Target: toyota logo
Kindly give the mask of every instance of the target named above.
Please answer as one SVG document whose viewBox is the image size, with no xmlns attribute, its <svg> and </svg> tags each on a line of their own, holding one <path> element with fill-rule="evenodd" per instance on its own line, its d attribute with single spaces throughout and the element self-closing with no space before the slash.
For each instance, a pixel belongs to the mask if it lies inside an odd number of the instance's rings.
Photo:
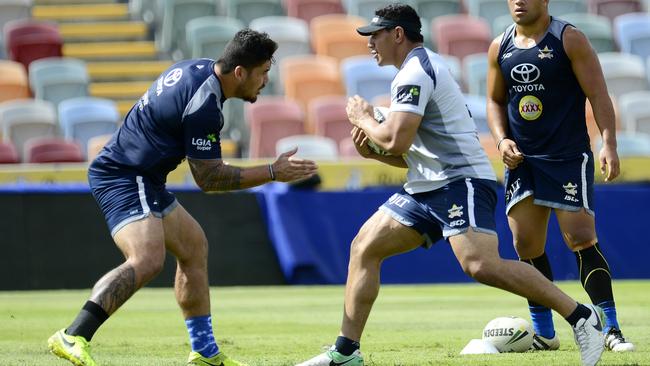
<svg viewBox="0 0 650 366">
<path fill-rule="evenodd" d="M 517 65 L 513 67 L 510 74 L 512 79 L 520 83 L 531 83 L 537 80 L 540 76 L 540 71 L 536 65 L 529 63 L 523 63 Z"/>
</svg>

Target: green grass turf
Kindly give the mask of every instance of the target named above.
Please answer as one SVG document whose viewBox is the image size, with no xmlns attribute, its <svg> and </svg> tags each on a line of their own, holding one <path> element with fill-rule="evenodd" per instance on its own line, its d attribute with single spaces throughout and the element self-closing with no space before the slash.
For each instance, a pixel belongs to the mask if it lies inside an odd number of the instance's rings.
<svg viewBox="0 0 650 366">
<path fill-rule="evenodd" d="M 528 319 L 526 301 L 499 290 L 476 284 L 457 285 L 383 286 L 361 342 L 367 365 L 544 365 L 579 365 L 579 355 L 569 327 L 556 313 L 555 318 L 561 345 L 560 351 L 513 354 L 462 356 L 458 353 L 471 338 L 480 338 L 483 325 L 496 316 L 515 315 Z M 343 296 L 343 286 L 319 286 L 309 287 L 287 286 L 283 287 L 240 287 L 212 288 L 211 293 L 213 319 L 219 344 L 225 353 L 253 365 L 291 365 L 320 353 L 322 348 L 335 340 L 340 324 Z M 102 327 L 92 341 L 94 357 L 100 365 L 141 365 L 146 366 L 183 365 L 189 352 L 188 337 L 171 289 L 144 289 L 139 292 Z M 46 340 L 53 332 L 69 324 L 89 294 L 89 290 L 75 291 L 55 291 L 0 292 L 0 366 L 25 365 L 70 365 L 49 354 L 46 348 Z M 650 281 L 615 281 L 615 292 L 621 325 L 626 336 L 637 345 L 637 352 L 625 354 L 605 353 L 600 365 L 650 365 Z M 560 283 L 561 287 L 579 301 L 589 301 L 576 281 Z"/>
</svg>

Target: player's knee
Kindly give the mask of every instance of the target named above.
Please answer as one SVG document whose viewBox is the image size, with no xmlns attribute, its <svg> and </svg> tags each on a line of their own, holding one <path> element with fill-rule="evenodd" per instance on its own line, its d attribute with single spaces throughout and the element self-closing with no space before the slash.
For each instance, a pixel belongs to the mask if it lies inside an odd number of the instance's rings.
<svg viewBox="0 0 650 366">
<path fill-rule="evenodd" d="M 475 256 L 470 258 L 466 258 L 461 264 L 464 272 L 471 277 L 477 281 L 483 283 L 488 284 L 492 283 L 494 277 L 495 265 L 485 257 Z"/>
<path fill-rule="evenodd" d="M 592 245 L 596 242 L 596 236 L 592 229 L 586 228 L 576 228 L 576 229 L 569 231 L 563 233 L 564 238 L 566 243 L 571 249 L 575 250 L 579 250 L 584 249 Z"/>
<path fill-rule="evenodd" d="M 537 242 L 529 240 L 524 240 L 517 238 L 513 238 L 513 244 L 518 256 L 523 259 L 536 258 L 540 256 L 544 253 L 545 242 Z"/>
<path fill-rule="evenodd" d="M 165 256 L 165 250 L 154 250 L 131 259 L 131 263 L 139 277 L 145 282 L 147 282 L 157 276 L 164 268 Z"/>
</svg>

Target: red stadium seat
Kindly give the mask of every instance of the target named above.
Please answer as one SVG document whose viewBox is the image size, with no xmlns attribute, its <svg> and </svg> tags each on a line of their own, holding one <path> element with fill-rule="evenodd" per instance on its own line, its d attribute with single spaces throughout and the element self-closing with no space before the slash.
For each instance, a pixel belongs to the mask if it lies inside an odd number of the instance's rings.
<svg viewBox="0 0 650 366">
<path fill-rule="evenodd" d="M 351 136 L 344 139 L 339 142 L 339 157 L 344 158 L 361 158 L 354 145 L 354 143 Z"/>
<path fill-rule="evenodd" d="M 245 110 L 246 118 L 250 128 L 250 139 L 249 154 L 250 158 L 267 158 L 276 156 L 276 144 L 278 140 L 284 137 L 295 135 L 299 135 L 304 133 L 304 114 L 299 104 L 293 100 L 280 97 L 263 96 L 258 98 L 257 103 L 247 104 Z"/>
<path fill-rule="evenodd" d="M 26 159 L 26 163 L 54 163 L 77 162 L 83 162 L 84 158 L 80 147 L 77 143 L 65 140 L 61 138 L 53 137 L 39 137 L 37 138 L 33 138 L 27 141 L 24 146 Z"/>
<path fill-rule="evenodd" d="M 492 39 L 490 25 L 484 19 L 466 15 L 448 15 L 434 18 L 431 23 L 432 39 L 436 40 L 438 53 L 445 55 L 451 55 L 457 57 L 461 60 L 467 55 L 487 52 Z"/>
<path fill-rule="evenodd" d="M 62 57 L 62 51 L 63 39 L 56 23 L 27 19 L 13 21 L 6 23 L 3 30 L 6 41 L 7 54 L 10 59 L 21 63 L 27 68 L 32 61 L 47 57 Z"/>
<path fill-rule="evenodd" d="M 342 5 L 341 0 L 285 0 L 284 3 L 288 16 L 302 19 L 309 23 L 313 17 L 325 14 L 344 14 L 345 12 Z"/>
<path fill-rule="evenodd" d="M 0 142 L 0 164 L 8 164 L 19 163 L 19 157 L 15 148 L 12 143 L 7 141 L 8 142 Z"/>
<path fill-rule="evenodd" d="M 314 123 L 313 130 L 316 135 L 328 137 L 339 143 L 350 136 L 350 132 L 352 128 L 347 116 L 346 107 L 348 98 L 345 96 L 324 96 L 313 99 L 308 106 L 309 120 Z"/>
<path fill-rule="evenodd" d="M 643 6 L 640 0 L 588 0 L 588 10 L 590 13 L 604 16 L 608 18 L 612 21 L 618 16 L 623 14 L 639 12 L 643 12 Z"/>
</svg>

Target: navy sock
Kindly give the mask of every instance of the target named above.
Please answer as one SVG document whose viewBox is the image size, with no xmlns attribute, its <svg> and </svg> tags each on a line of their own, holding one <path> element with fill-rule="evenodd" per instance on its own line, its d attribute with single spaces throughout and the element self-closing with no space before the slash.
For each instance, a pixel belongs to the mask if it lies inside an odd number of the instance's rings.
<svg viewBox="0 0 650 366">
<path fill-rule="evenodd" d="M 219 350 L 214 337 L 212 328 L 211 315 L 206 315 L 204 316 L 199 316 L 186 319 L 185 321 L 189 334 L 192 351 L 197 352 L 204 357 L 209 358 L 218 354 Z"/>
<path fill-rule="evenodd" d="M 579 302 L 577 307 L 570 315 L 565 318 L 573 328 L 575 326 L 580 319 L 587 319 L 591 314 L 591 310 L 585 306 L 581 304 L 579 304 Z"/>
<path fill-rule="evenodd" d="M 360 343 L 358 342 L 342 336 L 338 336 L 336 340 L 335 347 L 338 352 L 346 356 L 351 355 L 355 351 L 360 348 Z"/>
<path fill-rule="evenodd" d="M 552 339 L 555 335 L 555 333 L 551 309 L 541 305 L 533 301 L 528 300 L 530 314 L 533 328 L 536 334 L 548 339 Z M 551 267 L 546 253 L 543 253 L 541 256 L 534 258 L 522 261 L 530 264 L 542 273 L 545 277 L 551 281 L 553 281 L 553 276 Z"/>
<path fill-rule="evenodd" d="M 109 316 L 103 308 L 97 304 L 91 301 L 87 301 L 82 308 L 73 322 L 65 331 L 66 334 L 76 336 L 83 336 L 87 341 L 91 341 L 92 337 L 101 325 L 107 320 Z"/>
</svg>

